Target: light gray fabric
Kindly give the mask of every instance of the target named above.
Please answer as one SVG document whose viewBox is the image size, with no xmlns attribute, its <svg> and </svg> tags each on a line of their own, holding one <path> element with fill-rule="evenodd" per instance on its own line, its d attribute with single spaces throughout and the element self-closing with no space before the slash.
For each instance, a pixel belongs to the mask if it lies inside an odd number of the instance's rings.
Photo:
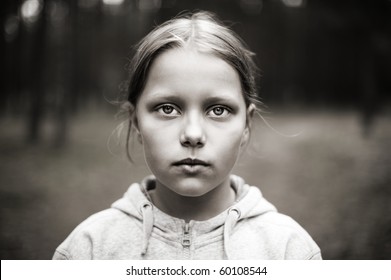
<svg viewBox="0 0 391 280">
<path fill-rule="evenodd" d="M 148 177 L 140 184 L 136 183 L 131 185 L 123 197 L 114 203 L 111 208 L 100 212 L 93 215 L 79 225 L 56 250 L 53 259 L 321 259 L 320 249 L 306 231 L 291 218 L 277 212 L 276 208 L 264 199 L 258 188 L 245 184 L 242 178 L 232 175 L 231 184 L 237 194 L 237 200 L 233 206 L 216 216 L 206 221 L 191 221 L 187 223 L 183 220 L 167 215 L 154 206 L 148 198 L 147 190 L 154 187 L 154 177 Z"/>
</svg>

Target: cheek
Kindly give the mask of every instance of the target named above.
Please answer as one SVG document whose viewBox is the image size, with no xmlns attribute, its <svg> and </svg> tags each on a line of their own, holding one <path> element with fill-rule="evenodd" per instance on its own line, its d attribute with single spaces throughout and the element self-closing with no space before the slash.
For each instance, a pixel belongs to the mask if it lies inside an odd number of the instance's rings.
<svg viewBox="0 0 391 280">
<path fill-rule="evenodd" d="M 146 135 L 145 133 L 143 134 L 142 135 L 143 147 L 145 155 L 148 157 L 158 156 L 163 153 L 167 149 L 163 149 L 165 144 L 163 138 L 165 138 L 160 136 L 154 135 Z"/>
<path fill-rule="evenodd" d="M 245 139 L 244 134 L 245 129 L 243 125 L 238 125 L 237 129 L 227 129 L 220 132 L 220 133 L 216 132 L 217 136 L 216 135 L 215 139 L 219 140 L 214 143 L 214 145 L 219 151 L 220 156 L 226 159 L 236 160 L 237 157 L 241 151 Z"/>
<path fill-rule="evenodd" d="M 140 126 L 140 132 L 142 139 L 142 143 L 146 160 L 153 163 L 153 162 L 158 160 L 161 161 L 170 153 L 168 152 L 173 150 L 173 143 L 176 143 L 173 138 L 174 132 L 168 129 L 158 125 L 155 125 L 148 123 L 143 122 Z"/>
<path fill-rule="evenodd" d="M 167 156 L 167 150 L 170 148 L 165 148 L 160 141 L 157 140 L 152 137 L 147 137 L 143 138 L 143 147 L 144 157 L 147 165 L 154 174 L 158 172 L 165 166 L 166 166 Z"/>
</svg>

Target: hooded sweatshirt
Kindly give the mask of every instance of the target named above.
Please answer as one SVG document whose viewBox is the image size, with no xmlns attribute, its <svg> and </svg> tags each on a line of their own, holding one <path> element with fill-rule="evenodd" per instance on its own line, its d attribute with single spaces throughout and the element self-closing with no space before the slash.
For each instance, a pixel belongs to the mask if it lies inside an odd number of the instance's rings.
<svg viewBox="0 0 391 280">
<path fill-rule="evenodd" d="M 301 226 L 288 216 L 278 213 L 275 207 L 263 198 L 260 190 L 256 187 L 247 185 L 242 178 L 231 174 L 231 186 L 235 190 L 237 199 L 229 209 L 206 221 L 198 221 L 192 220 L 188 222 L 168 215 L 153 205 L 148 194 L 148 190 L 153 189 L 156 179 L 152 176 L 145 178 L 141 184 L 132 184 L 122 198 L 112 204 L 111 208 L 92 215 L 77 227 L 56 250 L 53 259 L 189 259 L 321 259 L 320 249 L 309 235 Z"/>
</svg>

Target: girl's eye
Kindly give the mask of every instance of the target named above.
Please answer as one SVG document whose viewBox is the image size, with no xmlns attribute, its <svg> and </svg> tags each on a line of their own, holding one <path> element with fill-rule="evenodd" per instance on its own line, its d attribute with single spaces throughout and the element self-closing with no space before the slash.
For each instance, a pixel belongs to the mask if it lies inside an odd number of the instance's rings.
<svg viewBox="0 0 391 280">
<path fill-rule="evenodd" d="M 162 111 L 166 114 L 171 114 L 173 112 L 174 108 L 170 106 L 165 105 L 165 106 L 162 107 Z"/>
<path fill-rule="evenodd" d="M 222 106 L 216 106 L 214 107 L 207 113 L 213 116 L 214 117 L 224 117 L 228 115 L 229 114 L 229 110 L 226 108 Z"/>
<path fill-rule="evenodd" d="M 179 115 L 179 112 L 174 106 L 166 104 L 157 108 L 157 111 L 162 114 L 164 115 L 168 115 L 173 116 Z"/>
</svg>

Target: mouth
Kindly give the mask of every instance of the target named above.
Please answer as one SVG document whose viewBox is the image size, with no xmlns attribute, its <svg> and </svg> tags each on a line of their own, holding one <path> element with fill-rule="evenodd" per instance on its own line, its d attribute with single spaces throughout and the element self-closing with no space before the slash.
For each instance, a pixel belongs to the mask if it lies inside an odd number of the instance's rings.
<svg viewBox="0 0 391 280">
<path fill-rule="evenodd" d="M 198 159 L 187 158 L 173 163 L 174 166 L 180 166 L 184 165 L 191 166 L 207 166 L 211 165 L 206 162 Z"/>
</svg>

